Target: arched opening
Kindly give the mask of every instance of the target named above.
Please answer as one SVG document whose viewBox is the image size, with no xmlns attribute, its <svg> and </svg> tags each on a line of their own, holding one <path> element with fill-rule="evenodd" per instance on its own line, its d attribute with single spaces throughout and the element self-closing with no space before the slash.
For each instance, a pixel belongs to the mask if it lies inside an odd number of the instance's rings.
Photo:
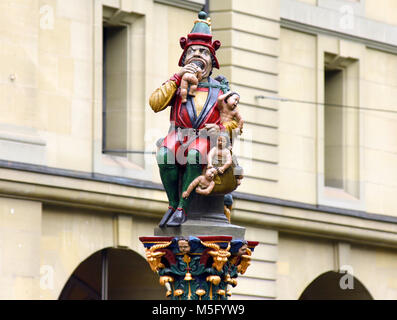
<svg viewBox="0 0 397 320">
<path fill-rule="evenodd" d="M 152 272 L 145 259 L 135 252 L 131 250 L 114 248 L 107 248 L 93 254 L 81 263 L 75 270 L 66 283 L 59 297 L 60 300 L 158 300 L 165 299 L 165 289 L 160 286 L 158 276 Z"/>
<path fill-rule="evenodd" d="M 309 285 L 303 292 L 298 300 L 371 300 L 373 299 L 370 293 L 356 277 L 346 273 L 340 273 L 329 271 L 319 276 L 312 282 Z"/>
</svg>

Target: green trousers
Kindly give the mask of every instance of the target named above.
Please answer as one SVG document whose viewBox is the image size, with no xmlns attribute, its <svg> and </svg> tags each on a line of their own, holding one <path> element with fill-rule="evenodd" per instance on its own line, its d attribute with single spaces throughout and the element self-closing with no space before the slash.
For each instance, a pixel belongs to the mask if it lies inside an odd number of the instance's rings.
<svg viewBox="0 0 397 320">
<path fill-rule="evenodd" d="M 187 199 L 183 199 L 181 195 L 188 187 L 194 179 L 202 174 L 202 166 L 200 163 L 200 153 L 196 150 L 193 149 L 188 152 L 186 168 L 183 174 L 182 181 L 182 190 L 180 195 L 179 190 L 179 172 L 184 169 L 179 165 L 175 163 L 175 158 L 168 148 L 162 147 L 157 154 L 157 160 L 160 172 L 160 176 L 168 198 L 169 206 L 175 209 L 182 208 L 186 213 L 191 198 L 191 194 Z"/>
</svg>

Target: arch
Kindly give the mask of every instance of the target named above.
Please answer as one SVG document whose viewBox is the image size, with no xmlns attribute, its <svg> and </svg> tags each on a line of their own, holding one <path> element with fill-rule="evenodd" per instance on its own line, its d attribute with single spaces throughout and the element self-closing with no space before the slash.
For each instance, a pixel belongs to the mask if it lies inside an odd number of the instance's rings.
<svg viewBox="0 0 397 320">
<path fill-rule="evenodd" d="M 362 283 L 354 276 L 346 273 L 339 273 L 332 271 L 323 273 L 319 276 L 308 285 L 300 296 L 299 300 L 373 300 L 372 296 Z"/>
<path fill-rule="evenodd" d="M 146 261 L 141 255 L 134 251 L 129 249 L 113 248 L 106 248 L 96 252 L 80 263 L 66 282 L 59 297 L 60 300 L 141 300 L 160 300 L 165 299 L 165 289 L 160 286 L 157 275 L 152 272 Z"/>
</svg>

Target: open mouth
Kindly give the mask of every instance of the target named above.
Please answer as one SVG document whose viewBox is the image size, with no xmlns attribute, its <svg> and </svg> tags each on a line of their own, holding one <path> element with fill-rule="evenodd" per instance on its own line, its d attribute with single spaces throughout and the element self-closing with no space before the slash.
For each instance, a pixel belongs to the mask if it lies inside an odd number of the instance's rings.
<svg viewBox="0 0 397 320">
<path fill-rule="evenodd" d="M 204 61 L 198 58 L 194 58 L 190 60 L 189 63 L 194 63 L 196 65 L 203 71 L 205 70 L 206 64 Z"/>
</svg>

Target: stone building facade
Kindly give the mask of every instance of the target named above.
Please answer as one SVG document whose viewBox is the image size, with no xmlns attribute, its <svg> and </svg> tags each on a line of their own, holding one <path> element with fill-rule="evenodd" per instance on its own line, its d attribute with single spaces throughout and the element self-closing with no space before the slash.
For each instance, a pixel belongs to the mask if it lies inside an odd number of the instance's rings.
<svg viewBox="0 0 397 320">
<path fill-rule="evenodd" d="M 198 12 L 205 6 L 209 9 L 214 37 L 223 43 L 217 54 L 221 67 L 219 72 L 227 77 L 233 89 L 241 94 L 240 108 L 245 120 L 244 134 L 237 145 L 239 160 L 245 171 L 243 183 L 234 196 L 232 222 L 247 227 L 246 237 L 260 242 L 251 265 L 233 292 L 233 299 L 397 299 L 397 121 L 397 3 L 392 0 L 209 0 L 77 0 L 1 0 L 0 5 L 0 106 L 2 116 L 0 122 L 0 299 L 133 299 L 164 298 L 164 291 L 147 265 L 139 236 L 151 235 L 167 204 L 153 155 L 156 141 L 168 130 L 168 113 L 153 115 L 148 105 L 150 93 L 176 72 L 180 54 L 179 39 L 190 31 Z"/>
</svg>

